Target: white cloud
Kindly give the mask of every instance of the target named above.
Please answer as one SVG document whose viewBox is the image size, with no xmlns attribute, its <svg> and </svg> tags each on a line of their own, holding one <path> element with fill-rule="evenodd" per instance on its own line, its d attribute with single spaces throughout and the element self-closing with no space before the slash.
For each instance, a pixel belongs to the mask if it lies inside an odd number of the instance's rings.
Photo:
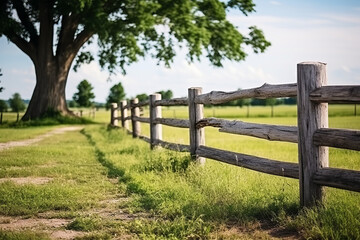
<svg viewBox="0 0 360 240">
<path fill-rule="evenodd" d="M 273 5 L 281 5 L 281 3 L 277 1 L 271 1 L 269 2 Z"/>
</svg>

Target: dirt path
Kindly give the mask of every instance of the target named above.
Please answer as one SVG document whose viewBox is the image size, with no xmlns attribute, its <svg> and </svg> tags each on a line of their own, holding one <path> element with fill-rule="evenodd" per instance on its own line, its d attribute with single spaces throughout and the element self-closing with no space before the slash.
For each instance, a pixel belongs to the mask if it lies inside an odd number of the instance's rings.
<svg viewBox="0 0 360 240">
<path fill-rule="evenodd" d="M 42 140 L 46 138 L 57 134 L 61 134 L 68 131 L 75 131 L 80 130 L 84 127 L 76 126 L 69 126 L 71 127 L 66 127 L 58 128 L 49 132 L 35 137 L 36 138 L 22 140 L 16 141 L 12 141 L 4 143 L 0 143 L 0 151 L 14 147 L 25 146 L 27 146 L 33 144 Z"/>
</svg>

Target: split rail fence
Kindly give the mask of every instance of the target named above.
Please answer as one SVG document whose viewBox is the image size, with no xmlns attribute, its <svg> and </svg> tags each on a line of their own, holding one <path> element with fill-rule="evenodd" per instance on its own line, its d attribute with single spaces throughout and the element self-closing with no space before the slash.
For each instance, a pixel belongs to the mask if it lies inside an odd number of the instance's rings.
<svg viewBox="0 0 360 240">
<path fill-rule="evenodd" d="M 138 137 L 150 143 L 152 149 L 156 146 L 161 146 L 172 150 L 190 152 L 191 156 L 199 162 L 204 163 L 207 158 L 269 174 L 290 178 L 299 179 L 300 191 L 300 206 L 311 206 L 323 200 L 324 186 L 332 187 L 360 192 L 360 171 L 334 168 L 329 167 L 328 147 L 333 147 L 360 151 L 360 130 L 336 129 L 328 128 L 328 103 L 360 103 L 360 85 L 344 86 L 327 86 L 326 64 L 315 62 L 304 62 L 297 65 L 297 84 L 264 85 L 258 88 L 248 89 L 231 92 L 213 91 L 202 95 L 202 88 L 188 88 L 188 98 L 176 98 L 168 100 L 162 99 L 160 94 L 150 95 L 149 101 L 139 102 L 135 98 L 128 103 L 123 100 L 118 108 L 116 103 L 112 103 L 111 118 L 111 125 L 118 126 L 118 120 L 122 121 L 121 126 L 131 132 L 134 138 Z M 287 126 L 251 123 L 214 118 L 203 118 L 203 104 L 219 104 L 238 99 L 249 98 L 277 98 L 297 96 L 298 126 Z M 299 164 L 274 160 L 214 148 L 205 146 L 205 140 L 204 127 L 218 127 L 220 132 L 251 136 L 272 141 L 284 141 L 298 144 L 298 154 Z M 162 141 L 162 125 L 189 129 L 190 145 L 185 145 Z M 162 118 L 161 106 L 188 106 L 189 114 L 189 119 Z M 150 124 L 150 138 L 140 135 L 140 122 Z M 149 106 L 150 118 L 140 117 L 140 108 L 144 106 Z M 130 120 L 132 129 L 128 129 Z M 117 114 L 120 109 L 120 118 Z M 127 115 L 129 109 L 131 114 Z"/>
</svg>

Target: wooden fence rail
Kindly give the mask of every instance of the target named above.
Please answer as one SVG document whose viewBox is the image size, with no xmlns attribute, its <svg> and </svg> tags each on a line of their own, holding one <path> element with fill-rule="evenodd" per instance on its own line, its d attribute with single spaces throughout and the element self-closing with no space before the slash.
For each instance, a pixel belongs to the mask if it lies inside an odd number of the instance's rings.
<svg viewBox="0 0 360 240">
<path fill-rule="evenodd" d="M 121 120 L 121 126 L 132 133 L 133 137 L 138 137 L 150 143 L 151 149 L 158 146 L 177 151 L 190 152 L 191 157 L 199 163 L 204 164 L 207 158 L 269 174 L 285 177 L 299 179 L 300 191 L 300 206 L 312 206 L 323 200 L 324 186 L 332 187 L 360 192 L 360 171 L 341 169 L 329 168 L 328 147 L 335 147 L 360 151 L 360 130 L 334 129 L 328 128 L 328 103 L 360 103 L 360 85 L 352 86 L 327 86 L 326 69 L 326 64 L 317 62 L 304 62 L 297 65 L 297 83 L 274 85 L 265 84 L 261 87 L 230 92 L 213 91 L 202 95 L 202 88 L 188 88 L 188 98 L 161 99 L 161 94 L 150 95 L 149 100 L 139 103 L 137 99 L 133 99 L 129 103 L 122 101 L 119 108 L 113 103 L 111 110 L 111 125 L 118 126 L 118 120 Z M 219 104 L 239 99 L 255 98 L 293 97 L 297 95 L 298 126 L 287 126 L 250 123 L 234 120 L 233 121 L 215 118 L 204 118 L 203 111 L 203 104 Z M 213 148 L 205 146 L 205 140 L 204 127 L 218 127 L 220 132 L 250 136 L 265 139 L 271 141 L 284 141 L 298 144 L 298 154 L 299 164 L 274 160 Z M 186 145 L 167 142 L 162 140 L 162 125 L 189 129 L 190 145 Z M 189 114 L 189 119 L 162 118 L 161 106 L 188 106 Z M 141 135 L 140 122 L 150 124 L 150 138 Z M 139 117 L 139 107 L 149 106 L 150 117 Z M 129 121 L 131 121 L 132 129 L 129 129 Z M 116 114 L 120 109 L 120 117 Z M 127 115 L 129 109 L 132 115 Z"/>
</svg>

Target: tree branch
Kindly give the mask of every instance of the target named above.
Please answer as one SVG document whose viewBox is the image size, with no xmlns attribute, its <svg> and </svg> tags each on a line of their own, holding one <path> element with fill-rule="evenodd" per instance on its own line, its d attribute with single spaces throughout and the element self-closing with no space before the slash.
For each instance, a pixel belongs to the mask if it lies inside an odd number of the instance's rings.
<svg viewBox="0 0 360 240">
<path fill-rule="evenodd" d="M 18 16 L 26 31 L 29 33 L 30 37 L 31 40 L 36 43 L 38 38 L 38 34 L 36 29 L 30 19 L 28 13 L 27 15 L 26 10 L 21 0 L 14 0 L 13 3 L 16 10 Z"/>
<path fill-rule="evenodd" d="M 66 48 L 73 44 L 74 38 L 78 24 L 78 17 L 77 17 L 72 14 L 71 15 L 67 14 L 66 15 L 62 15 L 61 26 L 61 27 L 58 39 L 58 44 L 56 52 L 57 57 L 58 56 L 66 52 Z"/>
<path fill-rule="evenodd" d="M 21 50 L 31 58 L 33 62 L 35 59 L 35 48 L 33 44 L 34 43 L 28 42 L 15 33 L 13 32 L 8 32 L 8 31 L 3 34 L 8 37 L 8 39 L 12 42 Z"/>
<path fill-rule="evenodd" d="M 77 35 L 75 40 L 74 41 L 73 48 L 76 52 L 79 51 L 82 46 L 93 36 L 94 32 L 85 29 Z"/>
</svg>

